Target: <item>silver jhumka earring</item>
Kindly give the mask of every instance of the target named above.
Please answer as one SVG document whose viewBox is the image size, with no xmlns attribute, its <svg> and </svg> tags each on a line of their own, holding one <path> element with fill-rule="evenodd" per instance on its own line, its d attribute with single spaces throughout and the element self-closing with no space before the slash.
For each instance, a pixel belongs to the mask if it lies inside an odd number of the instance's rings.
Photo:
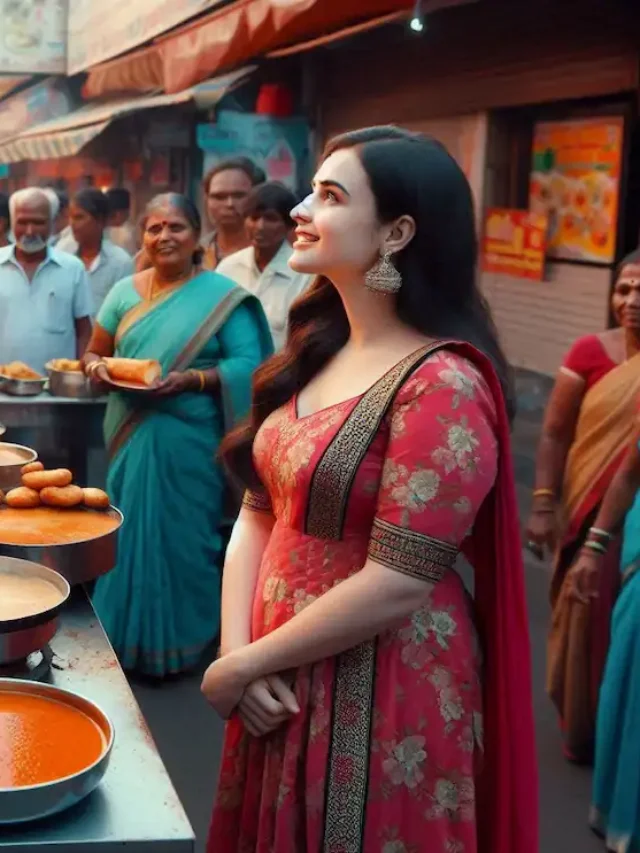
<svg viewBox="0 0 640 853">
<path fill-rule="evenodd" d="M 396 268 L 391 260 L 392 252 L 386 251 L 365 275 L 365 286 L 372 291 L 387 294 L 394 294 L 398 292 L 402 285 L 402 277 L 400 273 Z"/>
</svg>

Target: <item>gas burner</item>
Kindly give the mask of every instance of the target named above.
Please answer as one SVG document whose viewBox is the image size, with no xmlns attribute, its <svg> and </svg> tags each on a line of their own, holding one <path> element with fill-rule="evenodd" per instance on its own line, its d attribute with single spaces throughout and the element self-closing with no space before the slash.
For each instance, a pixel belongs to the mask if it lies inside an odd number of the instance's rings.
<svg viewBox="0 0 640 853">
<path fill-rule="evenodd" d="M 7 664 L 0 665 L 0 677 L 14 678 L 28 680 L 40 681 L 44 680 L 49 673 L 53 661 L 54 655 L 49 645 L 40 650 L 33 652 L 29 655 L 25 659 Z"/>
</svg>

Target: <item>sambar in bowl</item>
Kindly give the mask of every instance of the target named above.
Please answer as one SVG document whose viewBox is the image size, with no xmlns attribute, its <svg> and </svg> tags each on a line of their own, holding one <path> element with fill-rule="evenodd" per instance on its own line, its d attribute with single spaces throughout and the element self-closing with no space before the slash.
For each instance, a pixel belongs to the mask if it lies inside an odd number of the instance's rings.
<svg viewBox="0 0 640 853">
<path fill-rule="evenodd" d="M 114 729 L 107 715 L 93 702 L 73 692 L 48 684 L 7 678 L 0 680 L 0 824 L 20 823 L 53 815 L 78 803 L 94 790 L 101 781 L 107 769 L 114 741 Z"/>
</svg>

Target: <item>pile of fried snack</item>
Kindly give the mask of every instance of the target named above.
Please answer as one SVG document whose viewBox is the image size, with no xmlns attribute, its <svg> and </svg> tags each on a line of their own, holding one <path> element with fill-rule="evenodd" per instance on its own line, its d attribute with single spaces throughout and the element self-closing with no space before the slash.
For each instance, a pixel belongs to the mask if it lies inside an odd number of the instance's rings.
<svg viewBox="0 0 640 853">
<path fill-rule="evenodd" d="M 55 371 L 61 372 L 82 373 L 83 371 L 82 363 L 80 360 L 62 359 L 55 359 L 50 362 L 48 366 Z"/>
<path fill-rule="evenodd" d="M 110 505 L 110 499 L 106 492 L 96 488 L 82 488 L 72 483 L 73 475 L 69 469 L 46 470 L 41 462 L 37 461 L 25 465 L 21 470 L 22 486 L 9 491 L 5 496 L 0 491 L 0 501 L 14 508 L 29 509 L 43 505 L 52 507 L 65 508 L 84 506 L 91 509 L 106 510 Z"/>
<path fill-rule="evenodd" d="M 8 364 L 0 365 L 0 376 L 8 379 L 19 380 L 40 380 L 44 377 L 22 362 L 15 361 Z"/>
</svg>

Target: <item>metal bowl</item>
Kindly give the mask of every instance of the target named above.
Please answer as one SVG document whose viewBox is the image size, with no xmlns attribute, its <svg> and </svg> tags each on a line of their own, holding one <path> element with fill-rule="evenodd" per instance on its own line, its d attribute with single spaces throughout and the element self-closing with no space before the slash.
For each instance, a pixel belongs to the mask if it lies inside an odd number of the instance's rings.
<svg viewBox="0 0 640 853">
<path fill-rule="evenodd" d="M 0 575 L 7 574 L 17 575 L 21 577 L 42 579 L 53 585 L 61 595 L 58 603 L 44 611 L 27 616 L 9 620 L 0 620 L 0 665 L 11 663 L 23 659 L 32 652 L 40 649 L 49 642 L 56 633 L 58 613 L 70 596 L 70 587 L 67 581 L 58 573 L 40 564 L 6 556 L 0 556 Z"/>
<path fill-rule="evenodd" d="M 21 485 L 21 470 L 24 465 L 37 460 L 38 456 L 37 452 L 31 448 L 21 445 L 10 443 L 0 442 L 0 452 L 4 449 L 11 450 L 23 456 L 23 460 L 14 464 L 2 465 L 0 462 L 0 490 L 4 491 L 8 491 Z"/>
<path fill-rule="evenodd" d="M 91 398 L 99 395 L 86 375 L 81 372 L 61 371 L 54 368 L 52 362 L 48 362 L 46 368 L 49 378 L 48 392 L 53 396 L 80 399 Z"/>
<path fill-rule="evenodd" d="M 42 546 L 32 545 L 26 546 L 6 545 L 0 540 L 1 551 L 17 558 L 30 560 L 44 565 L 61 575 L 71 586 L 89 582 L 109 572 L 116 565 L 117 553 L 118 532 L 123 522 L 123 516 L 119 509 L 112 506 L 105 512 L 118 520 L 118 525 L 108 534 L 91 539 L 55 546 Z"/>
<path fill-rule="evenodd" d="M 39 379 L 28 380 L 24 379 L 12 379 L 0 374 L 0 391 L 13 396 L 19 396 L 26 397 L 37 396 L 42 393 L 48 380 L 46 377 Z"/>
<path fill-rule="evenodd" d="M 93 791 L 101 781 L 107 769 L 114 742 L 114 728 L 108 717 L 97 704 L 75 693 L 49 684 L 0 677 L 0 692 L 15 692 L 38 696 L 66 704 L 86 714 L 100 729 L 104 737 L 103 752 L 94 763 L 74 775 L 48 783 L 18 788 L 0 788 L 0 824 L 12 824 L 30 821 L 53 815 L 77 804 Z"/>
</svg>

